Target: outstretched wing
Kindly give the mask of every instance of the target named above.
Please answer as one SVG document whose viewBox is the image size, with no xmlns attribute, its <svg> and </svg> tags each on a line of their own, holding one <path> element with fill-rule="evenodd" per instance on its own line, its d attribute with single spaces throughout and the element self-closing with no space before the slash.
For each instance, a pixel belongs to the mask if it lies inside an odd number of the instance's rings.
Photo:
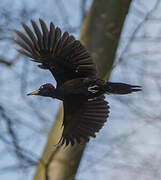
<svg viewBox="0 0 161 180">
<path fill-rule="evenodd" d="M 78 102 L 72 101 L 69 102 L 65 101 L 64 104 L 64 116 L 63 125 L 64 127 L 61 139 L 60 140 L 60 145 L 65 144 L 66 146 L 69 144 L 74 145 L 76 141 L 80 144 L 86 142 L 88 142 L 90 137 L 95 137 L 95 133 L 99 131 L 105 123 L 109 113 L 109 108 L 108 104 L 104 99 L 104 94 L 96 99 L 85 103 Z"/>
<path fill-rule="evenodd" d="M 40 29 L 35 22 L 31 20 L 32 28 L 33 26 L 33 32 L 26 24 L 22 23 L 22 25 L 26 33 L 25 34 L 17 30 L 14 30 L 19 37 L 19 39 L 12 38 L 12 40 L 18 44 L 22 48 L 17 50 L 22 54 L 30 58 L 35 62 L 40 63 L 39 66 L 41 68 L 50 70 L 54 76 L 57 82 L 57 86 L 59 86 L 65 82 L 72 79 L 76 78 L 85 77 L 96 77 L 96 67 L 90 55 L 85 47 L 81 44 L 79 40 L 74 40 L 76 39 L 65 31 L 62 35 L 60 28 L 54 26 L 54 25 L 51 21 L 49 31 L 43 20 L 39 19 L 41 28 Z"/>
</svg>

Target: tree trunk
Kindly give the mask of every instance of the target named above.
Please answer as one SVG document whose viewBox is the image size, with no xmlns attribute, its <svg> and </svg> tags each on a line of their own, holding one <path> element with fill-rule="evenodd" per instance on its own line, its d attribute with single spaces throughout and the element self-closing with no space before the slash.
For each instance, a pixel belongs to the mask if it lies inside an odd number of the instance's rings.
<svg viewBox="0 0 161 180">
<path fill-rule="evenodd" d="M 83 24 L 81 36 L 81 42 L 87 47 L 89 51 L 92 55 L 94 60 L 97 65 L 98 69 L 98 76 L 102 78 L 108 79 L 111 71 L 120 37 L 120 33 L 127 13 L 128 11 L 131 0 L 94 0 L 90 10 L 85 19 Z M 74 180 L 83 152 L 85 148 L 85 145 L 76 145 L 71 148 L 70 146 L 65 149 L 62 147 L 58 149 L 53 145 L 57 144 L 62 132 L 62 128 L 61 128 L 63 116 L 63 110 L 61 106 L 50 132 L 48 136 L 48 140 L 40 162 L 38 164 L 34 179 L 35 180 Z"/>
</svg>

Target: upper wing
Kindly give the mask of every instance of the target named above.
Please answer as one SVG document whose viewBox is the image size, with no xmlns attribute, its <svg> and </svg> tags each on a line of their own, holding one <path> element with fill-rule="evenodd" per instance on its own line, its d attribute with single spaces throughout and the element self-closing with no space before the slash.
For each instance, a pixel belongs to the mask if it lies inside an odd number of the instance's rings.
<svg viewBox="0 0 161 180">
<path fill-rule="evenodd" d="M 95 137 L 95 133 L 99 131 L 102 127 L 106 121 L 107 117 L 108 117 L 109 109 L 108 103 L 104 100 L 104 94 L 96 99 L 82 104 L 78 102 L 71 102 L 73 101 L 68 102 L 64 101 L 64 118 L 63 125 L 64 127 L 61 139 L 60 140 L 61 145 L 64 144 L 67 146 L 70 142 L 72 146 L 73 144 L 74 146 L 75 142 L 82 143 L 89 141 L 90 136 Z"/>
<path fill-rule="evenodd" d="M 40 20 L 41 29 L 35 22 L 31 20 L 31 22 L 34 32 L 25 24 L 23 22 L 22 25 L 26 33 L 26 35 L 15 29 L 16 34 L 21 38 L 19 39 L 12 38 L 12 40 L 18 44 L 22 49 L 17 50 L 22 54 L 33 59 L 34 62 L 40 63 L 39 67 L 45 69 L 49 69 L 54 76 L 57 82 L 58 86 L 69 80 L 76 78 L 83 77 L 91 77 L 96 76 L 96 67 L 90 55 L 85 47 L 81 44 L 79 40 L 75 40 L 74 36 L 69 35 L 68 32 L 64 32 L 61 36 L 61 30 L 57 26 L 56 29 L 54 25 L 51 21 L 49 31 L 44 21 Z"/>
</svg>

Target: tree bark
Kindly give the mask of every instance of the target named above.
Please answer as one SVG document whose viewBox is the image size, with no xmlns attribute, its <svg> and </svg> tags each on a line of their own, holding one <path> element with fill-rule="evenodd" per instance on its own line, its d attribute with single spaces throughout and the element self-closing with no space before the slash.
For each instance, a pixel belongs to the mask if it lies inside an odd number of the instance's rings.
<svg viewBox="0 0 161 180">
<path fill-rule="evenodd" d="M 120 37 L 121 30 L 123 26 L 123 23 L 127 14 L 131 0 L 94 0 L 89 12 L 86 17 L 83 24 L 82 28 L 81 37 L 81 42 L 87 47 L 89 51 L 92 55 L 94 60 L 97 65 L 98 69 L 98 76 L 102 78 L 108 79 L 111 71 Z M 40 162 L 38 164 L 34 179 L 35 180 L 74 180 L 83 152 L 85 148 L 85 145 L 76 145 L 71 148 L 70 146 L 65 149 L 62 147 L 58 149 L 53 145 L 56 145 L 58 141 L 61 136 L 62 130 L 61 126 L 63 117 L 63 110 L 61 106 L 50 132 L 48 136 L 48 140 Z"/>
</svg>

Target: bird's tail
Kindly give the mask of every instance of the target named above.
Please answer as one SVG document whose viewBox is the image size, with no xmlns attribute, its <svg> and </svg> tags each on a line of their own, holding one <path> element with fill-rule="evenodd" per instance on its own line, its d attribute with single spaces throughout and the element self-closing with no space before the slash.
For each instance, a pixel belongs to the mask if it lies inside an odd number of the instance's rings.
<svg viewBox="0 0 161 180">
<path fill-rule="evenodd" d="M 140 91 L 142 90 L 141 86 L 129 85 L 130 84 L 120 83 L 107 82 L 104 87 L 104 88 L 106 92 L 107 93 L 124 95 L 122 94 L 128 94 L 134 92 Z"/>
</svg>

